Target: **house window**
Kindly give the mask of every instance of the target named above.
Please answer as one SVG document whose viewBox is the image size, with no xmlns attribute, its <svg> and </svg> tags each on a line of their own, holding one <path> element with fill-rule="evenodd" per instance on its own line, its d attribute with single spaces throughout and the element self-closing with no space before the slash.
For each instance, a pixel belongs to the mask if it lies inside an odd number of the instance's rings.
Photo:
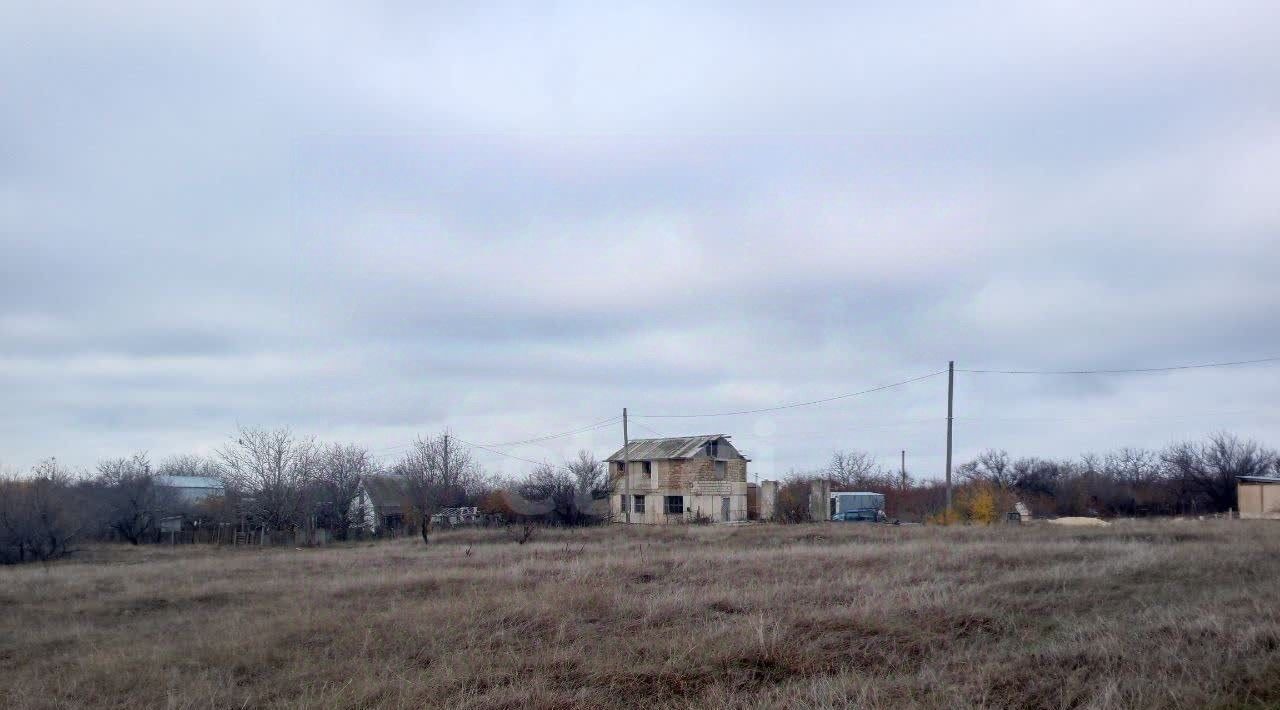
<svg viewBox="0 0 1280 710">
<path fill-rule="evenodd" d="M 715 478 L 719 481 L 725 481 L 727 474 L 727 461 L 714 461 L 715 469 Z"/>
<path fill-rule="evenodd" d="M 649 477 L 651 483 L 653 478 L 652 461 L 642 461 L 642 470 L 643 474 Z"/>
<path fill-rule="evenodd" d="M 619 511 L 626 513 L 628 503 L 627 496 L 624 494 L 620 496 L 620 500 Z"/>
<path fill-rule="evenodd" d="M 665 496 L 664 501 L 664 509 L 665 513 L 670 515 L 675 514 L 684 514 L 684 501 L 683 496 L 675 495 L 677 496 Z"/>
<path fill-rule="evenodd" d="M 708 457 L 714 458 L 718 456 L 718 440 L 713 440 L 706 443 L 705 448 L 705 452 Z"/>
<path fill-rule="evenodd" d="M 625 475 L 625 468 L 623 462 L 617 462 L 617 472 L 619 476 Z"/>
<path fill-rule="evenodd" d="M 645 496 L 641 495 L 633 495 L 634 508 L 633 512 L 642 514 L 645 513 Z"/>
</svg>

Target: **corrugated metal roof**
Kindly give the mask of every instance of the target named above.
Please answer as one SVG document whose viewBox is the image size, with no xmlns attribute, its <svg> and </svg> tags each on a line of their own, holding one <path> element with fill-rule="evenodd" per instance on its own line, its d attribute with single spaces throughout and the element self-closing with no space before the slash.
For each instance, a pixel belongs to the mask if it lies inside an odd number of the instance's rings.
<svg viewBox="0 0 1280 710">
<path fill-rule="evenodd" d="M 160 476 L 157 481 L 162 485 L 175 488 L 190 489 L 211 489 L 222 490 L 224 487 L 222 482 L 215 478 L 210 477 L 190 476 Z"/>
<path fill-rule="evenodd" d="M 1280 484 L 1280 477 L 1260 476 L 1236 476 L 1237 479 L 1243 481 L 1257 483 L 1275 483 Z"/>
<path fill-rule="evenodd" d="M 696 455 L 708 441 L 729 438 L 722 434 L 692 436 L 649 439 L 632 439 L 629 443 L 628 455 L 630 460 L 686 459 Z M 623 449 L 619 448 L 607 461 L 623 461 Z"/>
</svg>

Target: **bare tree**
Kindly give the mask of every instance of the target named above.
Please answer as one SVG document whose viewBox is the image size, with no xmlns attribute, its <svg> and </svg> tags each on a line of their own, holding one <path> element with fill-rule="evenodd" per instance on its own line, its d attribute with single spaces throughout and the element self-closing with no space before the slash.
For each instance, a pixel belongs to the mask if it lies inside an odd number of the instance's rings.
<svg viewBox="0 0 1280 710">
<path fill-rule="evenodd" d="M 577 458 L 566 461 L 559 467 L 545 462 L 535 467 L 517 489 L 521 496 L 532 501 L 542 501 L 551 505 L 551 514 L 560 522 L 567 525 L 580 525 L 593 519 L 592 510 L 593 499 L 608 496 L 609 484 L 606 466 L 587 450 L 579 450 Z"/>
<path fill-rule="evenodd" d="M 610 490 L 606 466 L 589 451 L 584 449 L 578 452 L 577 458 L 564 463 L 565 468 L 572 477 L 578 494 L 592 498 L 598 498 L 607 496 Z"/>
<path fill-rule="evenodd" d="M 867 452 L 854 450 L 848 451 L 838 450 L 833 453 L 823 473 L 836 489 L 861 489 L 872 488 L 892 483 L 891 475 L 880 467 L 875 457 Z"/>
<path fill-rule="evenodd" d="M 821 474 L 807 474 L 795 471 L 790 471 L 776 492 L 774 519 L 779 522 L 789 523 L 813 522 L 811 511 L 811 485 L 813 480 L 821 480 Z"/>
<path fill-rule="evenodd" d="M 436 437 L 417 438 L 403 458 L 393 468 L 393 472 L 402 477 L 408 503 L 419 519 L 420 533 L 425 544 L 429 544 L 430 517 L 442 508 L 462 505 L 476 494 L 483 483 L 483 473 L 467 451 L 461 448 L 447 431 Z"/>
<path fill-rule="evenodd" d="M 14 563 L 51 560 L 73 552 L 72 544 L 84 525 L 83 508 L 73 487 L 74 476 L 52 458 L 38 463 L 30 477 L 20 478 L 10 473 L 0 475 L 0 563 Z"/>
<path fill-rule="evenodd" d="M 1063 481 L 1078 473 L 1079 469 L 1074 462 L 1033 457 L 1023 457 L 1009 463 L 1005 452 L 988 451 L 979 457 L 979 471 L 985 471 L 989 477 L 984 479 L 1007 490 L 1016 488 L 1027 493 L 1053 495 Z M 1085 470 L 1089 471 L 1097 469 L 1089 454 L 1084 459 Z"/>
<path fill-rule="evenodd" d="M 535 466 L 518 488 L 519 494 L 532 501 L 544 501 L 552 504 L 552 512 L 559 520 L 566 520 L 572 516 L 575 510 L 576 487 L 574 478 L 567 467 L 557 467 L 548 462 L 544 462 Z"/>
<path fill-rule="evenodd" d="M 1008 452 L 1001 450 L 989 449 L 980 453 L 975 459 L 960 466 L 956 470 L 958 477 L 968 482 L 990 482 L 1005 488 L 1013 487 L 1015 480 Z"/>
<path fill-rule="evenodd" d="M 161 476 L 175 476 L 213 478 L 222 478 L 222 472 L 217 461 L 202 456 L 191 454 L 180 454 L 164 458 L 156 467 L 156 473 Z"/>
<path fill-rule="evenodd" d="M 1136 486 L 1149 485 L 1158 482 L 1163 476 L 1160 457 L 1156 452 L 1146 449 L 1125 447 L 1107 454 L 1103 457 L 1100 468 L 1103 473 L 1117 480 Z"/>
<path fill-rule="evenodd" d="M 325 448 L 322 453 L 316 481 L 319 497 L 319 516 L 325 526 L 335 531 L 337 537 L 344 540 L 349 537 L 362 480 L 365 476 L 379 473 L 380 467 L 367 448 L 354 444 L 344 445 L 334 444 Z"/>
<path fill-rule="evenodd" d="M 1160 456 L 1157 452 L 1141 448 L 1126 447 L 1108 453 L 1099 459 L 1091 460 L 1082 457 L 1084 473 L 1096 476 L 1103 491 L 1100 495 L 1106 508 L 1134 515 L 1169 509 L 1176 500 Z"/>
<path fill-rule="evenodd" d="M 145 452 L 139 452 L 130 457 L 104 460 L 98 464 L 98 473 L 95 482 L 106 525 L 130 543 L 136 545 L 149 535 L 157 531 L 160 517 L 167 511 L 172 510 L 176 501 L 171 489 L 161 485 L 157 474 L 153 472 L 150 462 Z"/>
<path fill-rule="evenodd" d="M 1164 451 L 1162 457 L 1171 475 L 1185 483 L 1191 491 L 1202 494 L 1214 509 L 1225 510 L 1235 505 L 1236 477 L 1241 476 L 1263 476 L 1271 473 L 1276 454 L 1251 440 L 1242 440 L 1232 434 L 1221 432 L 1209 437 L 1208 441 L 1200 444 L 1189 442 L 1174 444 Z"/>
<path fill-rule="evenodd" d="M 303 524 L 306 514 L 306 498 L 308 485 L 316 475 L 319 462 L 316 445 L 310 438 L 298 438 L 287 428 L 272 430 L 241 428 L 234 439 L 218 451 L 225 485 L 242 495 L 246 509 L 256 520 L 272 529 L 280 530 Z"/>
</svg>

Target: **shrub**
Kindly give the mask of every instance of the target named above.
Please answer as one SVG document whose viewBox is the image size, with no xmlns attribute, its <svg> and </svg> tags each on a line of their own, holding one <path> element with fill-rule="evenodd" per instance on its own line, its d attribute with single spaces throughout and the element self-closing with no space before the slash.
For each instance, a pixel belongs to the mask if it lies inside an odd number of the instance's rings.
<svg viewBox="0 0 1280 710">
<path fill-rule="evenodd" d="M 969 523 L 988 525 L 998 520 L 997 499 L 996 493 L 991 485 L 980 485 L 962 491 L 959 504 L 964 517 Z"/>
<path fill-rule="evenodd" d="M 12 475 L 0 476 L 0 564 L 10 564 L 57 559 L 73 552 L 72 543 L 83 526 L 77 514 L 84 508 L 76 502 L 77 495 L 71 476 L 51 458 L 36 466 L 31 477 L 22 479 Z"/>
</svg>

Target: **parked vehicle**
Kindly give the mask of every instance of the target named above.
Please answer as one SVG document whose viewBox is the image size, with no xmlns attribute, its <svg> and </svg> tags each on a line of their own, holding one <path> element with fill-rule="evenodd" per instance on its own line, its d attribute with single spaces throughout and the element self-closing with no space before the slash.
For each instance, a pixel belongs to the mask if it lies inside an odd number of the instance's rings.
<svg viewBox="0 0 1280 710">
<path fill-rule="evenodd" d="M 874 510 L 855 510 L 837 514 L 832 520 L 840 522 L 880 522 L 888 520 L 882 511 Z"/>
<path fill-rule="evenodd" d="M 887 519 L 884 512 L 885 504 L 885 498 L 883 494 L 871 492 L 832 492 L 830 496 L 830 517 L 831 521 L 852 522 L 879 522 Z"/>
</svg>

